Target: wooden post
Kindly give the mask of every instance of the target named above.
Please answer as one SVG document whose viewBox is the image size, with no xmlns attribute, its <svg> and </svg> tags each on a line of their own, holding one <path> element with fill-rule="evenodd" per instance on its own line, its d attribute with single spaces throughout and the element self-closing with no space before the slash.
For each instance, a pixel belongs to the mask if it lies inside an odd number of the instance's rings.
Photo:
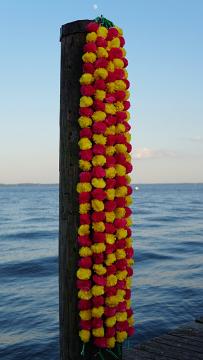
<svg viewBox="0 0 203 360">
<path fill-rule="evenodd" d="M 61 73 L 60 96 L 60 163 L 59 167 L 60 173 L 59 198 L 59 305 L 60 327 L 60 360 L 80 360 L 81 344 L 78 334 L 78 318 L 77 301 L 76 278 L 76 273 L 78 253 L 77 242 L 77 232 L 79 221 L 79 212 L 78 197 L 76 191 L 76 187 L 79 176 L 79 159 L 78 148 L 79 132 L 78 117 L 80 94 L 80 86 L 79 81 L 82 71 L 82 58 L 83 48 L 85 41 L 85 28 L 89 20 L 82 20 L 63 25 L 61 29 Z"/>
<path fill-rule="evenodd" d="M 86 346 L 85 357 L 81 357 L 82 344 L 78 335 L 79 330 L 78 325 L 79 321 L 77 305 L 76 273 L 78 256 L 77 233 L 79 222 L 79 209 L 78 196 L 76 191 L 76 187 L 79 177 L 79 149 L 78 145 L 80 128 L 78 124 L 80 93 L 80 85 L 79 80 L 82 73 L 82 57 L 86 34 L 85 27 L 90 20 L 81 20 L 63 25 L 61 29 L 61 70 L 60 93 L 60 159 L 59 168 L 60 172 L 59 191 L 59 305 L 60 327 L 60 360 L 84 360 L 99 359 L 92 355 L 98 351 L 91 343 Z M 112 356 L 107 351 L 105 354 L 105 360 L 112 360 Z"/>
</svg>

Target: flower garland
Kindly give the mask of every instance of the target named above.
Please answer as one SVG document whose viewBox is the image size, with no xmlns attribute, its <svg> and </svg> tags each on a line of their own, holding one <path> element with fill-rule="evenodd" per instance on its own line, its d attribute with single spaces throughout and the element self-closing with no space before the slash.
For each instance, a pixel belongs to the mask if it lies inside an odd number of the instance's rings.
<svg viewBox="0 0 203 360">
<path fill-rule="evenodd" d="M 79 155 L 80 178 L 77 188 L 79 199 L 80 224 L 78 229 L 79 257 L 77 274 L 78 302 L 80 321 L 80 328 L 79 335 L 83 343 L 93 340 L 94 345 L 100 348 L 113 349 L 117 343 L 121 343 L 134 333 L 134 323 L 131 306 L 131 287 L 133 256 L 133 251 L 130 227 L 132 223 L 130 209 L 132 189 L 129 184 L 131 180 L 128 174 L 132 171 L 131 156 L 129 114 L 128 110 L 130 106 L 129 97 L 129 84 L 126 68 L 128 64 L 124 47 L 125 42 L 122 30 L 105 19 L 97 18 L 95 22 L 90 22 L 87 26 L 86 42 L 84 46 L 83 63 L 83 73 L 80 79 L 81 93 L 79 115 L 80 135 L 79 146 L 80 150 Z"/>
</svg>

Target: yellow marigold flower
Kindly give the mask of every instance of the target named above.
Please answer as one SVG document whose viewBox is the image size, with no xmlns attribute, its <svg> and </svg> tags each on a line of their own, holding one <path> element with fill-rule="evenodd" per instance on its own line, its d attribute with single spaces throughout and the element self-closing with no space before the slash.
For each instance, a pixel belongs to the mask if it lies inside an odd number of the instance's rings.
<svg viewBox="0 0 203 360">
<path fill-rule="evenodd" d="M 117 80 L 114 82 L 115 88 L 115 90 L 125 90 L 126 89 L 126 85 L 124 81 L 122 80 Z"/>
<path fill-rule="evenodd" d="M 106 191 L 106 195 L 108 200 L 114 200 L 115 196 L 115 189 L 113 188 L 108 189 Z"/>
<path fill-rule="evenodd" d="M 113 307 L 118 305 L 119 301 L 120 300 L 116 297 L 118 296 L 113 295 L 115 296 L 112 296 L 106 297 L 105 302 L 106 305 Z"/>
<path fill-rule="evenodd" d="M 129 153 L 125 153 L 125 157 L 127 161 L 131 162 L 132 159 L 130 154 Z"/>
<path fill-rule="evenodd" d="M 78 120 L 79 124 L 81 128 L 85 128 L 88 127 L 92 125 L 92 121 L 91 118 L 85 116 L 81 116 Z"/>
<path fill-rule="evenodd" d="M 111 338 L 107 338 L 107 347 L 110 348 L 114 348 L 115 346 L 116 341 L 115 337 L 109 337 Z"/>
<path fill-rule="evenodd" d="M 106 158 L 102 155 L 95 155 L 92 159 L 92 164 L 95 166 L 103 166 L 106 162 Z"/>
<path fill-rule="evenodd" d="M 110 93 L 113 93 L 115 90 L 115 83 L 114 82 L 110 82 L 106 84 L 107 91 Z"/>
<path fill-rule="evenodd" d="M 116 129 L 115 125 L 114 125 L 107 127 L 105 131 L 105 135 L 107 136 L 108 135 L 114 135 L 116 133 Z"/>
<path fill-rule="evenodd" d="M 92 313 L 91 315 L 91 310 L 81 310 L 79 313 L 80 318 L 83 320 L 91 320 L 92 316 L 91 317 Z"/>
<path fill-rule="evenodd" d="M 128 206 L 132 204 L 132 196 L 128 195 L 127 197 L 126 195 L 126 205 Z"/>
<path fill-rule="evenodd" d="M 101 201 L 97 199 L 93 199 L 91 203 L 92 203 L 92 207 L 95 211 L 100 212 L 98 211 L 103 211 L 104 209 L 104 205 L 103 201 Z"/>
<path fill-rule="evenodd" d="M 105 145 L 107 140 L 106 136 L 105 136 L 101 134 L 94 134 L 93 137 L 93 139 L 96 144 L 100 144 Z"/>
<path fill-rule="evenodd" d="M 106 92 L 103 90 L 98 90 L 98 88 L 95 92 L 95 99 L 97 99 L 103 101 L 104 100 L 106 96 Z"/>
<path fill-rule="evenodd" d="M 92 295 L 95 296 L 99 296 L 104 294 L 104 286 L 97 285 L 93 285 L 91 291 L 92 289 Z"/>
<path fill-rule="evenodd" d="M 116 172 L 118 176 L 124 176 L 126 173 L 126 169 L 123 165 L 119 164 L 116 164 Z"/>
<path fill-rule="evenodd" d="M 112 39 L 110 43 L 110 47 L 113 48 L 119 48 L 120 46 L 120 40 L 117 36 L 116 38 Z"/>
<path fill-rule="evenodd" d="M 88 73 L 84 73 L 84 75 L 83 73 L 80 79 L 80 84 L 83 85 L 87 85 L 91 84 L 94 80 L 94 78 L 92 74 Z"/>
<path fill-rule="evenodd" d="M 116 275 L 112 274 L 108 276 L 107 275 L 106 281 L 107 279 L 107 286 L 112 287 L 110 286 L 115 286 L 117 283 L 117 279 Z"/>
<path fill-rule="evenodd" d="M 130 217 L 126 219 L 127 221 L 127 226 L 131 227 L 133 223 L 132 217 Z"/>
<path fill-rule="evenodd" d="M 92 227 L 95 232 L 103 232 L 105 230 L 105 226 L 104 222 L 100 221 L 101 222 L 94 222 L 92 223 Z"/>
<path fill-rule="evenodd" d="M 126 238 L 126 247 L 132 247 L 133 241 L 132 243 L 132 238 Z"/>
<path fill-rule="evenodd" d="M 123 60 L 119 59 L 117 59 L 117 58 L 113 60 L 113 65 L 114 63 L 115 68 L 123 68 L 124 67 L 124 63 Z"/>
<path fill-rule="evenodd" d="M 131 134 L 128 132 L 124 134 L 128 143 L 129 142 L 131 141 Z"/>
<path fill-rule="evenodd" d="M 78 234 L 81 235 L 89 235 L 90 231 L 89 226 L 88 224 L 83 224 L 85 225 L 80 225 L 78 229 Z"/>
<path fill-rule="evenodd" d="M 106 183 L 103 178 L 93 178 L 92 181 L 92 185 L 96 188 L 101 188 L 101 189 L 105 188 L 106 184 Z"/>
<path fill-rule="evenodd" d="M 125 208 L 119 207 L 120 208 L 116 208 L 115 211 L 116 218 L 120 218 L 118 219 L 125 217 L 125 212 L 126 214 Z"/>
<path fill-rule="evenodd" d="M 93 103 L 93 101 L 91 97 L 89 96 L 82 96 L 80 99 L 80 107 L 88 107 L 92 105 Z"/>
<path fill-rule="evenodd" d="M 101 79 L 105 80 L 106 79 L 108 75 L 108 71 L 104 68 L 97 68 L 94 72 L 94 77 L 97 81 L 97 79 Z"/>
<path fill-rule="evenodd" d="M 86 150 L 91 148 L 92 147 L 92 143 L 89 139 L 84 137 L 85 138 L 81 138 L 78 143 L 79 146 L 81 150 Z"/>
<path fill-rule="evenodd" d="M 127 80 L 128 77 L 128 73 L 126 69 L 124 69 L 124 75 Z"/>
<path fill-rule="evenodd" d="M 130 299 L 126 301 L 126 305 L 127 309 L 130 309 L 131 305 L 131 300 Z"/>
<path fill-rule="evenodd" d="M 87 214 L 90 210 L 90 204 L 88 203 L 83 203 L 79 205 L 79 213 L 82 214 Z"/>
<path fill-rule="evenodd" d="M 130 258 L 131 259 L 127 259 L 128 266 L 132 266 L 134 263 L 134 259 Z"/>
<path fill-rule="evenodd" d="M 108 114 L 114 115 L 116 112 L 116 108 L 113 104 L 109 103 L 106 103 L 105 106 L 105 112 Z"/>
<path fill-rule="evenodd" d="M 106 248 L 106 245 L 103 243 L 96 243 L 92 245 L 91 244 L 91 248 L 93 252 L 94 253 L 98 254 L 104 252 Z"/>
<path fill-rule="evenodd" d="M 117 228 L 116 235 L 118 239 L 122 239 L 127 237 L 127 230 L 126 230 L 123 228 L 119 228 L 118 230 Z"/>
<path fill-rule="evenodd" d="M 113 317 L 110 317 L 105 320 L 105 325 L 108 327 L 113 327 L 116 323 L 116 316 L 111 316 Z"/>
<path fill-rule="evenodd" d="M 116 144 L 115 146 L 117 154 L 118 153 L 126 153 L 127 152 L 127 148 L 125 144 Z"/>
<path fill-rule="evenodd" d="M 86 300 L 90 300 L 92 296 L 91 292 L 86 290 L 81 290 L 83 289 L 79 290 L 78 294 L 78 298 L 81 299 Z"/>
<path fill-rule="evenodd" d="M 114 63 L 113 61 L 109 61 L 107 66 L 107 70 L 110 72 L 114 72 L 115 68 Z"/>
<path fill-rule="evenodd" d="M 92 317 L 99 318 L 101 318 L 104 313 L 104 307 L 102 306 L 98 306 L 100 307 L 93 307 L 92 310 Z"/>
<path fill-rule="evenodd" d="M 130 91 L 128 90 L 126 90 L 125 100 L 128 100 L 130 96 Z"/>
<path fill-rule="evenodd" d="M 115 235 L 113 234 L 106 233 L 106 243 L 109 244 L 114 244 L 116 240 Z"/>
<path fill-rule="evenodd" d="M 79 165 L 80 169 L 82 169 L 84 171 L 89 171 L 90 170 L 92 165 L 91 164 L 89 161 L 84 160 L 80 159 L 79 161 Z"/>
<path fill-rule="evenodd" d="M 117 294 L 116 294 L 119 299 L 120 299 L 119 302 L 125 301 L 123 299 L 126 293 L 125 290 L 119 289 L 117 290 Z"/>
<path fill-rule="evenodd" d="M 96 337 L 104 337 L 104 329 L 105 328 L 102 327 L 98 328 L 92 329 L 92 335 Z"/>
<path fill-rule="evenodd" d="M 91 32 L 87 34 L 86 37 L 86 42 L 95 42 L 97 38 L 97 34 L 95 32 Z"/>
<path fill-rule="evenodd" d="M 78 193 L 85 192 L 90 192 L 92 189 L 92 187 L 90 183 L 86 182 L 81 182 L 77 184 L 77 191 Z"/>
<path fill-rule="evenodd" d="M 97 275 L 104 275 L 106 272 L 106 268 L 101 264 L 94 264 L 93 266 L 93 270 L 95 271 Z"/>
<path fill-rule="evenodd" d="M 124 110 L 124 106 L 122 102 L 118 101 L 115 103 L 116 110 L 119 111 L 123 111 Z"/>
<path fill-rule="evenodd" d="M 116 26 L 115 27 L 117 30 L 119 34 L 119 35 L 123 35 L 123 31 L 120 27 Z"/>
<path fill-rule="evenodd" d="M 123 55 L 124 58 L 126 55 L 126 51 L 123 47 L 122 49 Z"/>
<path fill-rule="evenodd" d="M 126 174 L 126 179 L 128 184 L 132 183 L 131 182 L 131 178 L 130 175 Z"/>
<path fill-rule="evenodd" d="M 116 171 L 114 167 L 110 167 L 105 170 L 106 174 L 106 178 L 114 178 L 116 175 Z"/>
<path fill-rule="evenodd" d="M 132 284 L 132 277 L 127 277 L 126 282 L 126 288 L 129 289 L 131 288 Z"/>
<path fill-rule="evenodd" d="M 134 322 L 135 324 L 134 320 L 133 315 L 132 316 L 128 318 L 128 322 L 130 326 L 134 326 Z"/>
<path fill-rule="evenodd" d="M 125 321 L 127 320 L 127 312 L 123 311 L 125 312 L 117 312 L 116 315 L 116 320 L 118 321 L 122 321 L 120 322 Z"/>
<path fill-rule="evenodd" d="M 115 147 L 113 146 L 106 146 L 106 147 L 105 151 L 106 155 L 112 156 L 115 152 Z"/>
<path fill-rule="evenodd" d="M 98 47 L 97 52 L 97 57 L 100 58 L 108 58 L 108 53 L 106 49 L 102 47 Z"/>
<path fill-rule="evenodd" d="M 86 246 L 82 246 L 79 250 L 79 254 L 81 257 L 85 257 L 93 255 L 92 254 L 92 252 L 90 248 Z"/>
<path fill-rule="evenodd" d="M 106 261 L 105 262 L 107 266 L 111 265 L 116 261 L 116 257 L 114 253 L 109 253 L 111 254 L 107 254 Z"/>
<path fill-rule="evenodd" d="M 83 62 L 94 63 L 96 60 L 96 54 L 92 52 L 87 52 L 83 54 L 82 58 Z"/>
<path fill-rule="evenodd" d="M 119 186 L 121 187 L 117 187 L 116 190 L 116 197 L 123 197 L 127 195 L 127 187 L 125 186 Z"/>
<path fill-rule="evenodd" d="M 106 221 L 112 223 L 114 222 L 115 218 L 115 214 L 112 210 L 112 212 L 105 212 Z"/>
<path fill-rule="evenodd" d="M 128 335 L 126 331 L 117 331 L 116 334 L 116 341 L 120 343 L 124 342 L 127 338 Z"/>
<path fill-rule="evenodd" d="M 117 123 L 116 130 L 116 134 L 124 133 L 125 131 L 125 125 L 121 123 L 119 123 L 118 125 Z"/>
<path fill-rule="evenodd" d="M 99 27 L 97 31 L 97 35 L 101 37 L 106 38 L 108 34 L 108 29 L 107 28 L 103 26 L 99 26 Z"/>
<path fill-rule="evenodd" d="M 80 268 L 77 270 L 77 278 L 81 280 L 86 280 L 90 278 L 91 276 L 91 271 L 90 269 Z"/>
<path fill-rule="evenodd" d="M 90 332 L 89 330 L 83 329 L 79 331 L 79 335 L 81 339 L 82 342 L 85 343 L 89 342 L 91 333 Z"/>
<path fill-rule="evenodd" d="M 117 249 L 116 252 L 116 256 L 117 260 L 121 259 L 125 259 L 126 257 L 126 253 L 124 249 Z"/>
<path fill-rule="evenodd" d="M 105 120 L 106 116 L 106 113 L 102 111 L 98 110 L 100 111 L 95 111 L 92 116 L 92 119 L 95 121 L 101 121 Z"/>
<path fill-rule="evenodd" d="M 117 271 L 116 275 L 118 280 L 125 280 L 127 276 L 127 271 L 125 270 L 120 270 L 122 271 Z"/>
<path fill-rule="evenodd" d="M 126 121 L 129 121 L 130 119 L 130 115 L 129 111 L 126 111 L 127 116 Z"/>
</svg>

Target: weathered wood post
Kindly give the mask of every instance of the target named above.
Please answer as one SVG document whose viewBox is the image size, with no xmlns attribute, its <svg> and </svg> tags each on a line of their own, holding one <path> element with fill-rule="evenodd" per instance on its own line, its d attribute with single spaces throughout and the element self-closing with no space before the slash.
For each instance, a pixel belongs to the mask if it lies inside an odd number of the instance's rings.
<svg viewBox="0 0 203 360">
<path fill-rule="evenodd" d="M 63 25 L 61 29 L 61 73 L 60 96 L 60 166 L 59 207 L 59 291 L 60 335 L 60 360 L 80 360 L 81 344 L 78 334 L 78 320 L 77 301 L 76 278 L 77 256 L 77 232 L 79 217 L 79 208 L 76 187 L 78 181 L 79 171 L 78 165 L 79 161 L 78 147 L 79 133 L 78 117 L 80 94 L 80 86 L 79 81 L 82 71 L 82 53 L 85 40 L 85 27 L 89 20 L 82 20 Z"/>
<path fill-rule="evenodd" d="M 86 34 L 85 27 L 90 20 L 80 20 L 63 25 L 61 29 L 61 69 L 60 92 L 60 157 L 59 168 L 60 172 L 59 191 L 59 306 L 60 328 L 60 360 L 78 360 L 82 359 L 81 354 L 82 345 L 78 333 L 78 325 L 79 321 L 77 305 L 76 273 L 78 256 L 77 233 L 79 222 L 79 209 L 78 196 L 76 191 L 76 187 L 79 177 L 79 149 L 78 144 L 80 131 L 78 121 L 79 113 L 80 91 L 80 85 L 79 80 L 82 73 L 82 57 Z M 91 343 L 87 345 L 85 353 L 85 360 L 99 359 L 93 355 L 97 350 Z M 112 356 L 107 351 L 105 355 L 105 360 L 112 359 Z"/>
</svg>

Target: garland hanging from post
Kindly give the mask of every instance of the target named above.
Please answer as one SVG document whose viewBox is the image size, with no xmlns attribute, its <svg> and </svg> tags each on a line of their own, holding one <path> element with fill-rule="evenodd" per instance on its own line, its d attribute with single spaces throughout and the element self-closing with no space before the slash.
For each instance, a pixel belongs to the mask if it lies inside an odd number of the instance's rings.
<svg viewBox="0 0 203 360">
<path fill-rule="evenodd" d="M 132 189 L 129 184 L 131 180 L 129 174 L 132 170 L 131 159 L 130 128 L 129 121 L 130 115 L 128 111 L 130 106 L 129 97 L 129 84 L 126 68 L 128 64 L 124 47 L 125 42 L 122 30 L 106 19 L 101 17 L 87 25 L 86 42 L 84 46 L 83 63 L 83 73 L 80 79 L 81 89 L 79 125 L 81 129 L 79 142 L 80 154 L 79 166 L 81 171 L 77 189 L 79 196 L 80 223 L 78 231 L 79 253 L 79 259 L 77 275 L 78 303 L 80 322 L 80 338 L 84 344 L 92 340 L 96 347 L 106 349 L 114 354 L 111 350 L 115 347 L 117 343 L 121 343 L 134 333 L 134 323 L 131 305 L 131 287 L 133 256 L 133 252 L 130 226 L 132 222 L 130 209 Z"/>
</svg>

